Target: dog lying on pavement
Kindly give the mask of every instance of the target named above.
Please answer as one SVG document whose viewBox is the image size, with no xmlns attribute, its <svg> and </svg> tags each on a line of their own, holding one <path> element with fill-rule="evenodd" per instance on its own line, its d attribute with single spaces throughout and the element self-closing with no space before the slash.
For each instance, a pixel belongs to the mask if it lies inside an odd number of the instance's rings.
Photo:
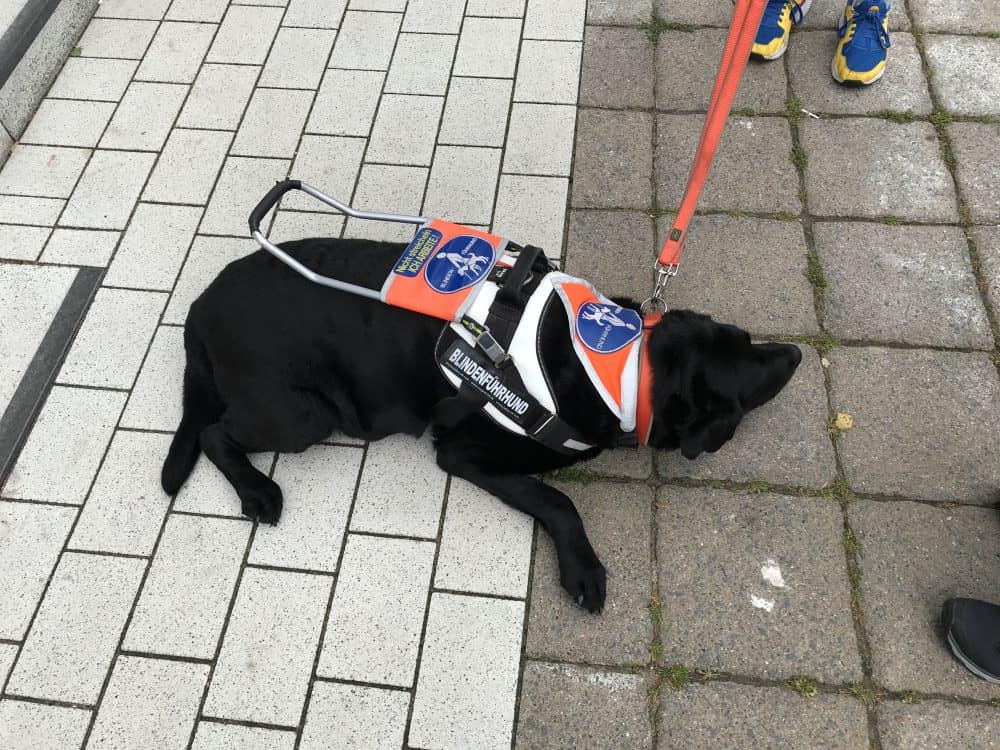
<svg viewBox="0 0 1000 750">
<path fill-rule="evenodd" d="M 478 486 L 538 520 L 554 540 L 562 585 L 580 606 L 597 613 L 604 605 L 607 577 L 570 498 L 533 476 L 589 459 L 619 443 L 620 422 L 607 410 L 572 349 L 567 316 L 559 310 L 540 319 L 539 356 L 551 378 L 560 417 L 595 447 L 573 454 L 559 452 L 503 428 L 480 411 L 446 420 L 435 407 L 456 394 L 438 368 L 434 348 L 445 324 L 442 320 L 313 284 L 262 250 L 228 265 L 192 305 L 186 321 L 183 415 L 162 470 L 163 489 L 172 496 L 181 488 L 202 451 L 231 482 L 248 517 L 274 525 L 283 509 L 281 488 L 251 464 L 246 454 L 260 451 L 299 452 L 337 432 L 371 441 L 399 432 L 419 436 L 431 426 L 439 468 Z M 789 381 L 802 358 L 798 347 L 788 344 L 752 344 L 748 333 L 695 312 L 671 310 L 648 333 L 648 353 L 652 370 L 652 426 L 647 443 L 657 449 L 678 450 L 689 459 L 717 450 L 733 436 L 744 414 L 773 398 Z M 364 240 L 310 239 L 282 244 L 286 253 L 322 275 L 377 289 L 406 245 Z M 630 300 L 615 300 L 625 308 L 638 309 Z"/>
</svg>

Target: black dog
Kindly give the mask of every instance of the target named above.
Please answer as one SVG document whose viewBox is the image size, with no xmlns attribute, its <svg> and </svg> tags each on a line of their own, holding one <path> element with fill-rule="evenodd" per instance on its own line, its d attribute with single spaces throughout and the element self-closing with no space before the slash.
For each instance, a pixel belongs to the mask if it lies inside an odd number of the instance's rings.
<svg viewBox="0 0 1000 750">
<path fill-rule="evenodd" d="M 433 349 L 445 322 L 318 285 L 304 279 L 263 250 L 228 265 L 191 307 L 185 329 L 186 367 L 184 377 L 183 416 L 162 471 L 162 485 L 170 496 L 180 490 L 202 450 L 232 484 L 241 499 L 243 514 L 267 523 L 277 523 L 282 507 L 281 488 L 250 464 L 246 453 L 261 451 L 299 452 L 337 432 L 372 441 L 397 432 L 420 436 L 431 423 L 439 467 L 473 483 L 540 521 L 556 544 L 562 585 L 577 602 L 592 612 L 602 609 L 605 598 L 605 570 L 592 547 L 570 498 L 531 475 L 567 466 L 615 446 L 620 431 L 617 419 L 605 408 L 572 351 L 566 314 L 547 315 L 542 322 L 542 354 L 563 419 L 598 447 L 573 456 L 559 454 L 528 438 L 504 430 L 479 411 L 451 427 L 434 422 L 434 406 L 455 392 L 438 370 Z M 650 333 L 649 348 L 653 370 L 653 425 L 649 444 L 660 449 L 679 449 L 688 459 L 719 449 L 733 434 L 743 415 L 774 397 L 790 379 L 802 356 L 796 345 L 752 344 L 746 332 L 688 311 L 670 311 Z M 406 245 L 359 240 L 308 239 L 282 245 L 287 253 L 323 275 L 377 289 Z"/>
</svg>

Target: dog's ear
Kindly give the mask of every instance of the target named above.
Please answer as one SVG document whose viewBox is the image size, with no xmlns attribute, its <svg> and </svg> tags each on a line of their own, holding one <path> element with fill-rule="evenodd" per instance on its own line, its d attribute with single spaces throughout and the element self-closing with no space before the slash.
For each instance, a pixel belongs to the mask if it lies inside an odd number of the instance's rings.
<svg viewBox="0 0 1000 750">
<path fill-rule="evenodd" d="M 737 398 L 714 393 L 707 393 L 695 397 L 689 405 L 688 418 L 679 427 L 679 445 L 682 455 L 688 459 L 694 459 L 704 452 L 714 453 L 732 437 L 745 412 Z"/>
</svg>

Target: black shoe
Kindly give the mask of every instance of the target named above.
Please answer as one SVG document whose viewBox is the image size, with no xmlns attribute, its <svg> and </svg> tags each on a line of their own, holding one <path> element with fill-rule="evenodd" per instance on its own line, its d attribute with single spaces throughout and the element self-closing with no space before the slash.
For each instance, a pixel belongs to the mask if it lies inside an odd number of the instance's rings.
<svg viewBox="0 0 1000 750">
<path fill-rule="evenodd" d="M 991 683 L 1000 685 L 1000 606 L 977 600 L 964 598 L 952 598 L 945 603 L 942 613 L 942 620 L 948 644 L 956 658 L 975 675 Z"/>
</svg>

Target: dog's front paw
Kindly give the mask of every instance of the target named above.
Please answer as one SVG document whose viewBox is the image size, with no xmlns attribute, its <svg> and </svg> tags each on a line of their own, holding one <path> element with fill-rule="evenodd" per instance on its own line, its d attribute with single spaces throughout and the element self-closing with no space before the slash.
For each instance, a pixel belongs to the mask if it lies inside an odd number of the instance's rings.
<svg viewBox="0 0 1000 750">
<path fill-rule="evenodd" d="M 241 501 L 243 515 L 263 523 L 273 525 L 277 523 L 281 514 L 283 506 L 282 490 L 272 479 L 262 476 L 260 482 L 255 482 L 253 486 L 245 488 L 239 493 Z"/>
<path fill-rule="evenodd" d="M 592 613 L 599 613 L 603 608 L 606 596 L 606 570 L 592 550 L 588 554 L 575 555 L 564 563 L 560 559 L 560 583 L 578 605 Z"/>
</svg>

